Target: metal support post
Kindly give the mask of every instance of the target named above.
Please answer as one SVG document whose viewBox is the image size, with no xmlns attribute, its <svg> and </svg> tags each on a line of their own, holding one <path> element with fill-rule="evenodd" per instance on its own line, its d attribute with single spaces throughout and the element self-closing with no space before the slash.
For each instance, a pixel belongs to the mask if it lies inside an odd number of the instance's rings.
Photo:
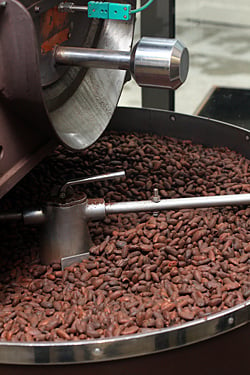
<svg viewBox="0 0 250 375">
<path fill-rule="evenodd" d="M 175 38 L 175 0 L 157 0 L 152 3 L 146 10 L 141 13 L 141 36 L 147 36 L 169 38 Z M 142 106 L 146 108 L 152 108 L 161 109 L 174 110 L 174 91 L 170 90 L 154 88 L 142 88 Z M 142 0 L 143 5 L 147 0 Z"/>
</svg>

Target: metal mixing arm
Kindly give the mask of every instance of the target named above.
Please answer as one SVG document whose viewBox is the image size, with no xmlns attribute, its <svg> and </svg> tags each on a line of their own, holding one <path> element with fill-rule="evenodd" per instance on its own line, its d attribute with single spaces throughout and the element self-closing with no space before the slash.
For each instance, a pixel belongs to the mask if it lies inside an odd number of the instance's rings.
<svg viewBox="0 0 250 375">
<path fill-rule="evenodd" d="M 84 193 L 81 199 L 74 200 L 70 199 L 56 201 L 48 203 L 44 211 L 40 210 L 27 211 L 23 213 L 9 213 L 0 215 L 0 221 L 21 220 L 26 224 L 39 224 L 43 223 L 43 233 L 41 241 L 41 249 L 40 256 L 43 263 L 48 264 L 55 260 L 61 259 L 62 268 L 70 264 L 81 260 L 87 255 L 92 243 L 88 227 L 88 221 L 93 220 L 100 220 L 111 214 L 120 214 L 140 212 L 157 212 L 165 210 L 173 210 L 229 206 L 235 205 L 238 206 L 250 204 L 250 194 L 243 194 L 212 196 L 207 196 L 187 198 L 167 199 L 161 200 L 157 189 L 155 189 L 151 200 L 105 203 L 104 199 L 88 199 Z M 61 189 L 60 193 L 60 197 L 65 196 L 67 188 L 73 185 L 106 180 L 113 178 L 119 178 L 125 176 L 125 171 L 80 179 L 67 182 Z"/>
<path fill-rule="evenodd" d="M 207 196 L 199 197 L 156 200 L 154 195 L 152 200 L 105 203 L 104 199 L 85 199 L 80 202 L 81 211 L 81 219 L 88 220 L 100 220 L 111 214 L 119 214 L 145 212 L 156 212 L 170 210 L 190 209 L 229 206 L 233 206 L 250 205 L 250 194 L 235 194 L 233 195 Z M 0 214 L 0 222 L 21 221 L 26 225 L 38 225 L 46 222 L 48 214 L 48 210 L 37 209 L 35 210 L 29 210 L 22 212 L 9 212 Z M 74 207 L 79 201 L 70 203 L 70 207 Z M 82 180 L 84 183 L 92 181 L 92 178 Z M 60 207 L 64 207 L 64 205 L 60 203 Z M 66 187 L 73 185 L 69 183 Z M 119 176 L 123 176 L 121 171 Z M 98 181 L 94 177 L 93 181 Z"/>
<path fill-rule="evenodd" d="M 87 223 L 90 220 L 99 220 L 104 219 L 106 215 L 113 214 L 151 211 L 152 212 L 158 212 L 164 210 L 175 210 L 191 208 L 199 208 L 236 205 L 246 205 L 250 204 L 250 194 L 227 195 L 217 196 L 211 196 L 188 198 L 168 199 L 160 200 L 157 189 L 155 188 L 152 200 L 142 201 L 119 202 L 115 203 L 107 203 L 102 199 L 91 199 L 76 203 L 76 207 L 68 207 L 66 213 L 58 208 L 54 214 L 58 219 L 58 223 L 48 223 L 45 238 L 43 252 L 42 250 L 43 261 L 48 263 L 55 254 L 57 258 L 61 258 L 61 264 L 63 268 L 75 262 L 79 262 L 88 255 L 88 251 L 92 244 Z M 67 233 L 62 233 L 62 229 L 56 237 L 57 228 L 61 228 L 62 224 L 67 229 Z M 74 243 L 74 247 L 70 246 Z"/>
<path fill-rule="evenodd" d="M 103 219 L 106 215 L 113 214 L 119 214 L 143 212 L 156 212 L 166 210 L 176 210 L 185 209 L 204 208 L 236 205 L 237 206 L 250 204 L 250 194 L 218 195 L 220 196 L 209 196 L 186 198 L 166 199 L 160 200 L 156 194 L 152 198 L 152 200 L 107 203 L 103 200 L 88 200 L 88 203 L 84 207 L 84 216 L 89 220 L 96 220 Z"/>
<path fill-rule="evenodd" d="M 105 204 L 105 210 L 106 214 L 122 213 L 143 212 L 150 211 L 152 212 L 166 210 L 176 210 L 193 208 L 204 208 L 224 206 L 241 205 L 250 205 L 250 194 L 238 194 L 236 195 L 205 196 L 201 197 L 185 198 L 170 199 L 166 199 L 155 202 L 152 198 L 152 201 L 148 200 L 144 201 L 126 202 L 121 202 L 110 204 Z"/>
</svg>

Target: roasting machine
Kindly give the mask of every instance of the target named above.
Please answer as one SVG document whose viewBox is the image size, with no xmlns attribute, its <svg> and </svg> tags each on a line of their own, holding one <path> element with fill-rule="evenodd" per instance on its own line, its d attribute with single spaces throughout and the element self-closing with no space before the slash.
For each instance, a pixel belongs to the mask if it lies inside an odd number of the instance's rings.
<svg viewBox="0 0 250 375">
<path fill-rule="evenodd" d="M 176 89 L 185 81 L 188 71 L 188 51 L 178 40 L 143 37 L 132 49 L 134 15 L 126 13 L 137 5 L 135 0 L 110 2 L 114 11 L 109 20 L 105 14 L 107 8 L 100 8 L 100 18 L 93 17 L 93 13 L 101 3 L 76 0 L 72 3 L 49 0 L 33 1 L 0 0 L 0 199 L 39 162 L 60 143 L 74 151 L 84 150 L 95 142 L 110 124 L 107 130 L 147 132 L 190 140 L 209 146 L 226 146 L 250 158 L 249 131 L 229 124 L 171 112 L 140 109 L 115 108 L 125 81 L 133 77 L 140 86 Z M 241 305 L 190 323 L 149 333 L 116 338 L 57 343 L 28 343 L 0 342 L 0 372 L 11 374 L 44 374 L 51 371 L 62 374 L 91 374 L 99 372 L 103 374 L 151 374 L 156 368 L 159 373 L 172 372 L 179 374 L 192 371 L 193 374 L 224 374 L 247 373 L 249 369 L 248 357 L 250 300 Z M 76 199 L 71 196 L 75 185 L 125 177 L 125 170 L 116 173 L 65 181 L 45 207 L 24 207 L 23 212 L 0 212 L 0 222 L 21 221 L 25 224 L 41 225 L 41 261 L 47 265 L 53 260 L 61 260 L 62 268 L 86 257 L 92 243 L 88 229 L 88 221 L 101 220 L 108 214 L 150 211 L 156 215 L 160 210 L 250 204 L 250 194 L 245 194 L 176 199 L 161 199 L 157 188 L 153 191 L 151 200 L 107 203 L 102 199 L 90 199 L 83 193 Z"/>
</svg>

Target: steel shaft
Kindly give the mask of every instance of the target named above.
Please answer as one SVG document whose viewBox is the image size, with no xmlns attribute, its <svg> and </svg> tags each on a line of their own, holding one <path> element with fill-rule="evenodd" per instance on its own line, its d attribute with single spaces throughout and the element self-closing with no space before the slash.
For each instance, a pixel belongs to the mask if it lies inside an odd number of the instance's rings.
<svg viewBox="0 0 250 375">
<path fill-rule="evenodd" d="M 188 73 L 189 63 L 189 57 L 188 52 L 185 46 L 175 39 L 154 38 L 144 37 L 134 46 L 132 52 L 100 49 L 80 48 L 75 47 L 57 46 L 54 51 L 54 58 L 56 64 L 79 66 L 87 68 L 94 68 L 113 69 L 126 70 L 130 71 L 139 86 L 161 87 L 162 88 L 176 89 L 185 81 Z"/>
<path fill-rule="evenodd" d="M 232 195 L 210 196 L 187 198 L 168 199 L 160 200 L 159 202 L 149 201 L 151 200 L 141 201 L 120 202 L 114 203 L 105 203 L 105 211 L 106 215 L 110 214 L 143 212 L 148 211 L 154 212 L 164 210 L 174 210 L 194 208 L 204 208 L 224 206 L 239 205 L 246 205 L 250 204 L 250 194 L 235 194 L 237 195 Z"/>
<path fill-rule="evenodd" d="M 21 221 L 23 218 L 23 214 L 18 212 L 8 212 L 6 213 L 1 213 L 0 216 L 0 222 L 4 222 Z"/>
<path fill-rule="evenodd" d="M 57 64 L 80 66 L 88 68 L 92 67 L 93 68 L 115 69 L 124 70 L 128 70 L 130 66 L 130 53 L 123 51 L 116 51 L 100 49 L 81 48 L 73 47 L 60 47 L 60 46 L 55 49 L 55 59 Z"/>
<path fill-rule="evenodd" d="M 27 210 L 23 212 L 11 212 L 1 213 L 0 216 L 0 222 L 6 222 L 21 221 L 26 225 L 30 225 L 28 224 L 35 225 L 39 225 L 45 222 L 45 215 L 42 209 L 30 209 L 32 210 Z"/>
</svg>

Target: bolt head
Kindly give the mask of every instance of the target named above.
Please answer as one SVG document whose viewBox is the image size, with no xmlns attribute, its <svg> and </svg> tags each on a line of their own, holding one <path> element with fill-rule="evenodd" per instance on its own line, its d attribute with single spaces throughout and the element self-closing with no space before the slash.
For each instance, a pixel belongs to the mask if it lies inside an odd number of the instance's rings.
<svg viewBox="0 0 250 375">
<path fill-rule="evenodd" d="M 93 354 L 94 356 L 98 357 L 102 354 L 102 350 L 98 347 L 96 347 L 95 349 L 94 347 Z"/>
<path fill-rule="evenodd" d="M 5 9 L 7 5 L 7 2 L 6 1 L 2 1 L 1 3 L 0 1 L 0 9 Z"/>
</svg>

